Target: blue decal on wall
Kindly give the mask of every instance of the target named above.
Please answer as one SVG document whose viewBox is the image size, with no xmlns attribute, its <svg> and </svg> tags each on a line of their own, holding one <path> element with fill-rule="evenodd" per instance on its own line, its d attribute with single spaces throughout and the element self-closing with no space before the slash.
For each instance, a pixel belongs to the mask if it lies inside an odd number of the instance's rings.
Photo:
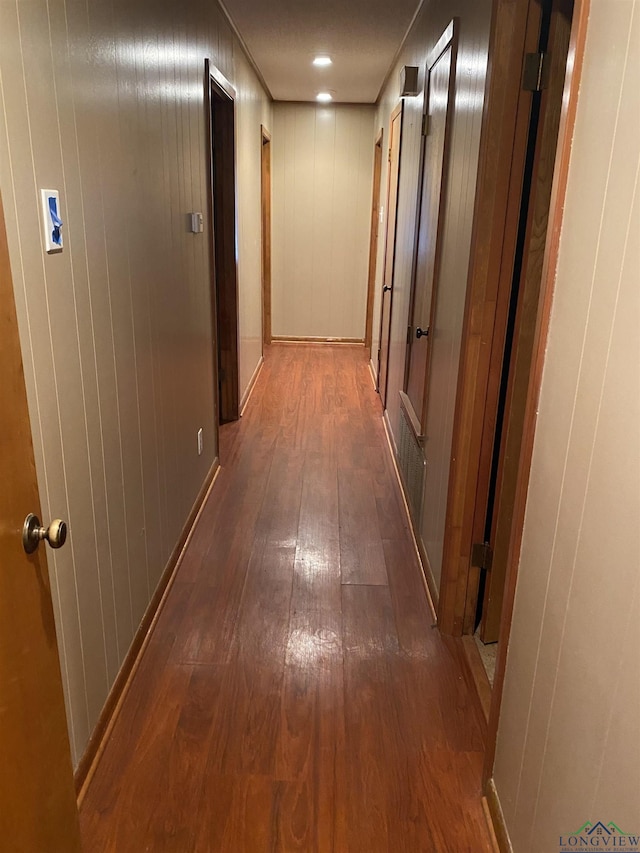
<svg viewBox="0 0 640 853">
<path fill-rule="evenodd" d="M 58 214 L 56 198 L 50 195 L 48 199 L 50 216 L 53 226 L 51 237 L 53 243 L 61 247 L 62 243 L 61 228 L 63 224 Z"/>
</svg>

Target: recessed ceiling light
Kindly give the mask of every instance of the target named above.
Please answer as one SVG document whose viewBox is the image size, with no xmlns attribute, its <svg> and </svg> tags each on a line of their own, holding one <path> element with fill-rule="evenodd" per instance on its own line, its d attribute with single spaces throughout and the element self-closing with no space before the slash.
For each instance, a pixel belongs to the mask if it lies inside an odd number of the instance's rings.
<svg viewBox="0 0 640 853">
<path fill-rule="evenodd" d="M 316 100 L 322 103 L 327 103 L 332 101 L 332 95 L 328 92 L 321 92 L 316 95 Z"/>
<path fill-rule="evenodd" d="M 315 57 L 313 61 L 313 65 L 320 67 L 328 66 L 332 64 L 332 59 L 328 56 L 324 55 L 320 55 Z"/>
</svg>

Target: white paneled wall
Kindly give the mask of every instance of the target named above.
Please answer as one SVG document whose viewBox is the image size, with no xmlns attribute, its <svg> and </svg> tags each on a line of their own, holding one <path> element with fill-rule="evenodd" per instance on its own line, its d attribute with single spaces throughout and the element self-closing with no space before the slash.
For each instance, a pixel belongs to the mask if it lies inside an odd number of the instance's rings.
<svg viewBox="0 0 640 853">
<path fill-rule="evenodd" d="M 276 103 L 274 107 L 273 160 L 272 330 L 273 336 L 364 339 L 374 143 L 374 106 L 326 106 Z"/>
</svg>

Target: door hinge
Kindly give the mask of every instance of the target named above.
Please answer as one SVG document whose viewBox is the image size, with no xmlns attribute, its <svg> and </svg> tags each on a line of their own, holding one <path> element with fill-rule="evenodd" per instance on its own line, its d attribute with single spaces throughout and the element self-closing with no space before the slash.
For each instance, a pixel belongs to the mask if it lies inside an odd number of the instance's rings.
<svg viewBox="0 0 640 853">
<path fill-rule="evenodd" d="M 539 53 L 529 53 L 525 55 L 522 82 L 522 89 L 526 91 L 538 92 L 548 87 L 550 63 L 550 54 L 542 52 Z"/>
<path fill-rule="evenodd" d="M 475 543 L 472 545 L 471 560 L 471 565 L 480 568 L 481 570 L 490 571 L 492 566 L 493 551 L 489 544 L 485 542 L 486 543 Z"/>
<path fill-rule="evenodd" d="M 391 160 L 391 147 L 389 147 L 388 152 L 388 161 L 390 164 Z"/>
<path fill-rule="evenodd" d="M 424 138 L 428 135 L 429 125 L 429 117 L 428 113 L 423 113 L 422 120 L 422 126 L 421 133 Z"/>
</svg>

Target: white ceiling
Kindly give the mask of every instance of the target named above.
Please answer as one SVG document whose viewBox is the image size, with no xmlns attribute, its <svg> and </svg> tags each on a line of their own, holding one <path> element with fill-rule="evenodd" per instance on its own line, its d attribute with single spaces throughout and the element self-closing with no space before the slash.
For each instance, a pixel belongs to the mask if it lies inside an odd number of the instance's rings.
<svg viewBox="0 0 640 853">
<path fill-rule="evenodd" d="M 335 102 L 374 103 L 392 63 L 423 0 L 223 0 L 223 6 L 274 99 L 289 101 L 312 101 L 320 90 L 331 90 Z M 318 69 L 311 64 L 316 54 L 328 54 L 334 62 L 330 67 Z"/>
</svg>

